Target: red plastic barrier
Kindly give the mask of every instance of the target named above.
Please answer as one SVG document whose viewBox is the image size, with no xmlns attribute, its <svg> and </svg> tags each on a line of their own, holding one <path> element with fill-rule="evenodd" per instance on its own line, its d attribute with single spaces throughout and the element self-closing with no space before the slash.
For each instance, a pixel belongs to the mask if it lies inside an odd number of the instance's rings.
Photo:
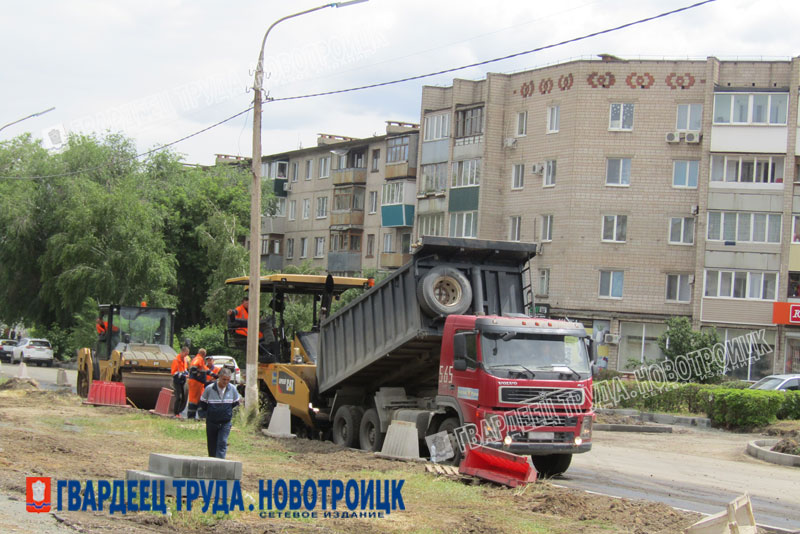
<svg viewBox="0 0 800 534">
<path fill-rule="evenodd" d="M 473 448 L 468 448 L 459 468 L 459 473 L 478 477 L 498 483 L 513 487 L 535 482 L 537 478 L 537 473 L 531 462 L 529 457 L 517 455 L 506 451 L 483 446 L 478 446 Z"/>
<path fill-rule="evenodd" d="M 159 393 L 155 409 L 153 411 L 157 414 L 161 415 L 168 416 L 172 415 L 170 409 L 173 393 L 172 389 L 166 388 L 162 388 Z"/>
<path fill-rule="evenodd" d="M 126 406 L 126 389 L 124 384 L 120 382 L 108 382 L 95 380 L 91 384 L 85 404 L 108 406 Z"/>
</svg>

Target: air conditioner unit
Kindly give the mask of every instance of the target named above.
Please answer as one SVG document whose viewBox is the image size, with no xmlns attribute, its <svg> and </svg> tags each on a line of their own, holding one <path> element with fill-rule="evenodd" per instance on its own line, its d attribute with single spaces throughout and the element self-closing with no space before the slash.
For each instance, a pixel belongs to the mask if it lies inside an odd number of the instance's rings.
<svg viewBox="0 0 800 534">
<path fill-rule="evenodd" d="M 504 141 L 504 147 L 507 148 L 514 148 L 516 147 L 517 139 L 515 138 L 505 138 Z"/>
<path fill-rule="evenodd" d="M 284 192 L 288 192 L 292 190 L 292 183 L 290 182 L 284 182 L 283 185 L 283 190 Z"/>
<path fill-rule="evenodd" d="M 544 163 L 535 163 L 537 164 L 533 164 L 532 169 L 533 174 L 542 174 L 544 171 L 545 166 Z"/>
<path fill-rule="evenodd" d="M 666 135 L 666 142 L 669 143 L 679 143 L 680 141 L 680 132 L 668 132 Z"/>
<path fill-rule="evenodd" d="M 688 280 L 689 284 L 694 284 L 695 280 L 695 275 L 691 274 L 689 275 L 688 276 Z"/>
<path fill-rule="evenodd" d="M 604 343 L 607 344 L 618 344 L 620 340 L 620 335 L 616 334 L 605 334 L 604 339 Z"/>
<path fill-rule="evenodd" d="M 696 144 L 700 143 L 701 137 L 701 133 L 699 132 L 686 132 L 685 137 L 685 142 L 688 144 Z"/>
<path fill-rule="evenodd" d="M 699 205 L 693 205 L 695 206 L 691 206 L 690 211 L 691 214 L 696 216 L 697 215 L 699 214 Z"/>
</svg>

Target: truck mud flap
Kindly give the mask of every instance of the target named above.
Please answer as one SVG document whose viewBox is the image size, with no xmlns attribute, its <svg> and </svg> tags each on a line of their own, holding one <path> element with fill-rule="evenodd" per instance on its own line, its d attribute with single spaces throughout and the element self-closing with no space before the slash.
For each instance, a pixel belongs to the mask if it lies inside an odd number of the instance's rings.
<svg viewBox="0 0 800 534">
<path fill-rule="evenodd" d="M 463 474 L 474 476 L 511 487 L 515 487 L 535 482 L 537 478 L 537 473 L 531 462 L 529 457 L 517 455 L 509 452 L 484 446 L 478 446 L 465 449 L 465 456 L 460 465 L 459 472 Z"/>
</svg>

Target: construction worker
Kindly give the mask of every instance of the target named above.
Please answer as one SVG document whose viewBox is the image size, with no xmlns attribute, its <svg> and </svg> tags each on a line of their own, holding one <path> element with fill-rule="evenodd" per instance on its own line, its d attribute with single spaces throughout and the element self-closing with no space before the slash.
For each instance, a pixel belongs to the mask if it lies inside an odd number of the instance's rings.
<svg viewBox="0 0 800 534">
<path fill-rule="evenodd" d="M 207 411 L 206 427 L 207 439 L 207 446 L 209 457 L 214 457 L 224 459 L 226 455 L 228 437 L 230 432 L 233 409 L 241 403 L 241 398 L 235 387 L 230 384 L 231 374 L 229 369 L 223 368 L 220 372 L 218 380 L 203 391 L 200 401 L 201 410 Z"/>
<path fill-rule="evenodd" d="M 208 369 L 208 377 L 209 377 L 206 388 L 217 379 L 219 375 L 219 372 L 222 367 L 214 365 L 214 362 L 212 356 L 206 356 L 205 360 L 206 366 Z"/>
<path fill-rule="evenodd" d="M 104 338 L 108 331 L 108 322 L 104 320 L 102 316 L 97 318 L 96 325 L 96 330 L 99 337 Z M 117 326 L 113 326 L 112 331 L 115 332 L 119 332 L 119 328 Z"/>
<path fill-rule="evenodd" d="M 246 294 L 242 299 L 242 303 L 234 309 L 228 311 L 229 321 L 229 328 L 235 328 L 234 335 L 247 339 L 248 331 L 247 325 L 249 316 L 249 298 Z M 270 343 L 274 344 L 274 337 L 271 317 L 268 317 L 265 322 L 259 330 L 258 350 L 260 363 L 272 363 L 277 360 L 270 347 Z M 268 338 L 265 340 L 264 330 L 268 331 Z"/>
<path fill-rule="evenodd" d="M 187 419 L 195 419 L 200 398 L 208 381 L 208 368 L 205 362 L 206 350 L 202 347 L 189 364 L 188 387 L 188 406 Z"/>
<path fill-rule="evenodd" d="M 174 412 L 175 416 L 179 416 L 186 404 L 185 386 L 188 375 L 189 354 L 189 350 L 188 346 L 183 346 L 180 353 L 173 359 L 171 366 L 171 372 L 173 381 L 174 403 Z"/>
</svg>

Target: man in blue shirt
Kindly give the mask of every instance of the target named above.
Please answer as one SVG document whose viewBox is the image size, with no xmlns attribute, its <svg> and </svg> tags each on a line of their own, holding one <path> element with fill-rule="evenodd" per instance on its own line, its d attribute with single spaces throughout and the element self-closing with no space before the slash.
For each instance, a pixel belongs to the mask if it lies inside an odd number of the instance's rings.
<svg viewBox="0 0 800 534">
<path fill-rule="evenodd" d="M 227 442 L 231 427 L 231 421 L 233 414 L 233 409 L 241 403 L 241 398 L 235 387 L 230 384 L 231 376 L 230 370 L 222 367 L 216 382 L 206 387 L 200 398 L 199 408 L 207 413 L 206 420 L 207 445 L 209 456 L 224 459 L 227 451 Z"/>
</svg>

